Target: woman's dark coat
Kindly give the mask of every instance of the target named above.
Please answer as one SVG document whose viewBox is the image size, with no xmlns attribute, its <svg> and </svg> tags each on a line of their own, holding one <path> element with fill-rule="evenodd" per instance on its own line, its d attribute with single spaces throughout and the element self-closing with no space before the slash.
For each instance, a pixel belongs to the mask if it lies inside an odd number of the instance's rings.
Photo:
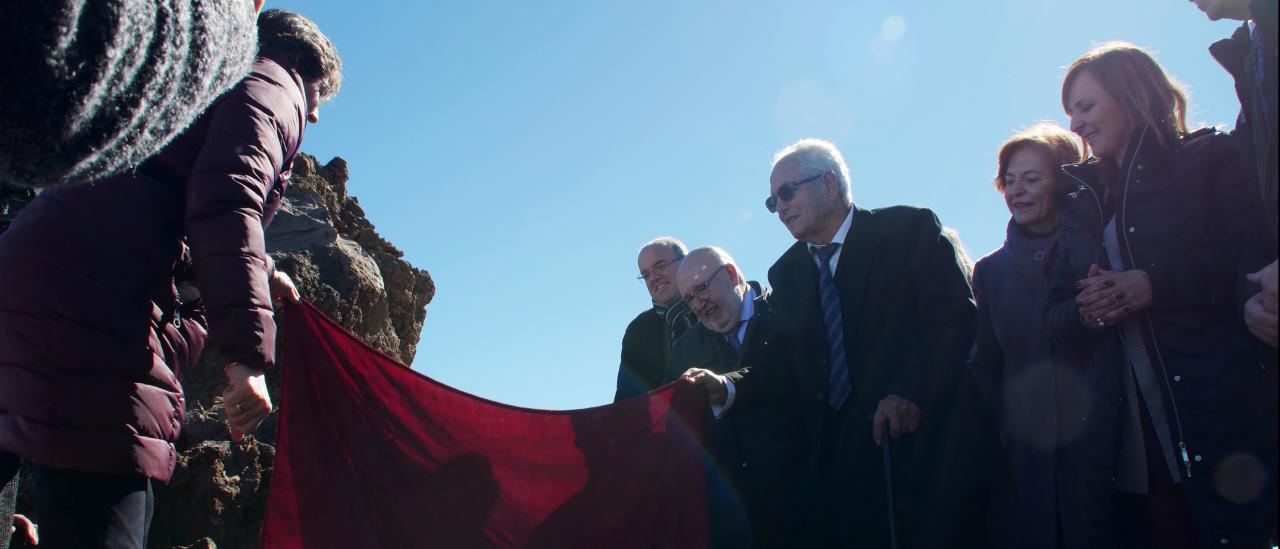
<svg viewBox="0 0 1280 549">
<path fill-rule="evenodd" d="M 1149 275 L 1153 304 L 1136 316 L 1165 394 L 1166 412 L 1183 473 L 1183 486 L 1201 543 L 1206 547 L 1258 546 L 1274 535 L 1276 523 L 1277 381 L 1275 364 L 1264 364 L 1261 344 L 1248 333 L 1240 313 L 1245 299 L 1254 291 L 1243 279 L 1273 259 L 1257 229 L 1262 212 L 1237 150 L 1228 137 L 1210 129 L 1197 131 L 1163 149 L 1151 129 L 1137 130 L 1130 141 L 1135 144 L 1120 165 L 1109 198 L 1100 184 L 1102 165 L 1096 160 L 1065 168 L 1073 185 L 1064 218 L 1065 246 L 1057 258 L 1047 312 L 1049 332 L 1063 353 L 1094 362 L 1091 367 L 1129 370 L 1113 326 L 1097 332 L 1084 327 L 1079 318 L 1075 285 L 1093 263 L 1112 270 L 1102 248 L 1102 227 L 1115 214 L 1122 257 Z"/>
<path fill-rule="evenodd" d="M 1002 430 L 1009 466 L 1006 521 L 1009 547 L 1056 548 L 1061 530 L 1062 548 L 1095 548 L 1111 546 L 1110 506 L 1117 429 L 1118 395 L 1117 368 L 1093 368 L 1087 363 L 1053 355 L 1043 313 L 1049 282 L 1048 264 L 1063 233 L 1042 237 L 1033 237 L 1011 220 L 1004 245 L 976 263 L 974 281 L 978 318 L 976 339 L 969 365 Z"/>
<path fill-rule="evenodd" d="M 180 314 L 174 274 L 186 238 L 208 321 L 208 347 L 220 361 L 236 361 L 259 367 L 274 363 L 275 327 L 268 287 L 270 263 L 264 249 L 263 230 L 280 204 L 288 172 L 302 138 L 306 111 L 303 83 L 296 71 L 263 54 L 242 82 L 217 101 L 191 128 L 136 171 L 89 184 L 48 190 L 27 207 L 0 238 L 0 369 L 0 449 L 50 467 L 169 479 L 175 463 L 174 445 L 184 414 L 184 401 L 177 373 L 196 360 L 204 343 L 203 327 Z"/>
</svg>

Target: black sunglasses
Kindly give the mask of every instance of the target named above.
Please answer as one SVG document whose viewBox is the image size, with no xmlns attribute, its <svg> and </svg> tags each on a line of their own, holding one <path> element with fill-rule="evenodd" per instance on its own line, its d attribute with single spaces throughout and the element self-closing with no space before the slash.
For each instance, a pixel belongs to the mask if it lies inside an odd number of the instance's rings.
<svg viewBox="0 0 1280 549">
<path fill-rule="evenodd" d="M 780 200 L 788 202 L 793 198 L 797 188 L 801 185 L 815 181 L 823 177 L 828 172 L 824 172 L 800 181 L 785 183 L 779 186 L 776 195 L 772 194 L 766 199 L 765 204 L 766 209 L 771 213 L 776 213 L 778 201 Z"/>
</svg>

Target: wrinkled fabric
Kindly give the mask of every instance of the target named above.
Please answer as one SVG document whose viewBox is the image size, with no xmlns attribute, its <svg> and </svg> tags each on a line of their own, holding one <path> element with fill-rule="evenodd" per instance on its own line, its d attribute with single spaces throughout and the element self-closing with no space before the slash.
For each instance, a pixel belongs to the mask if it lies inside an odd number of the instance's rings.
<svg viewBox="0 0 1280 549">
<path fill-rule="evenodd" d="M 544 411 L 511 407 L 462 393 L 413 371 L 372 349 L 307 303 L 285 310 L 279 337 L 282 393 L 277 459 L 261 538 L 263 547 L 705 547 L 706 523 L 700 428 L 709 409 L 701 390 L 679 383 L 608 406 L 574 411 Z"/>
</svg>

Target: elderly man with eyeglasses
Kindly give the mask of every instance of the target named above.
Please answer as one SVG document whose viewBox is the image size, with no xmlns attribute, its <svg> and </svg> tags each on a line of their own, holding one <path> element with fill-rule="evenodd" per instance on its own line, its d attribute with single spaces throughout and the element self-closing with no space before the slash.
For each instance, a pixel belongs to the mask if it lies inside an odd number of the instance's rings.
<svg viewBox="0 0 1280 549">
<path fill-rule="evenodd" d="M 799 421 L 797 411 L 789 400 L 759 400 L 733 405 L 734 414 L 720 414 L 724 406 L 712 406 L 713 418 L 706 427 L 708 528 L 711 548 L 806 546 L 803 523 L 807 516 L 801 488 L 804 469 L 795 424 Z M 705 247 L 692 250 L 681 264 L 676 275 L 677 287 L 698 322 L 675 343 L 672 352 L 672 367 L 664 378 L 676 378 L 682 373 L 702 370 L 736 377 L 755 368 L 777 367 L 770 357 L 772 316 L 768 290 L 755 281 L 749 281 L 728 253 L 717 247 Z"/>
<path fill-rule="evenodd" d="M 672 379 L 662 378 L 670 361 L 671 344 L 695 321 L 690 317 L 688 307 L 682 302 L 674 280 L 676 269 L 688 251 L 681 241 L 671 237 L 660 237 L 648 242 L 641 247 L 637 261 L 639 272 L 637 279 L 644 282 L 654 306 L 638 314 L 629 324 L 624 334 L 614 402 L 646 393 Z"/>
<path fill-rule="evenodd" d="M 968 277 L 936 216 L 927 209 L 899 206 L 868 210 L 853 205 L 849 171 L 838 149 L 829 142 L 806 138 L 776 153 L 766 205 L 797 240 L 769 270 L 773 316 L 768 363 L 725 375 L 704 369 L 687 372 L 684 378 L 707 389 L 710 403 L 724 405 L 723 418 L 759 401 L 792 403 L 800 411 L 796 424 L 810 484 L 813 545 L 827 547 L 989 547 L 988 503 L 999 443 L 965 362 L 974 335 L 975 307 Z"/>
</svg>

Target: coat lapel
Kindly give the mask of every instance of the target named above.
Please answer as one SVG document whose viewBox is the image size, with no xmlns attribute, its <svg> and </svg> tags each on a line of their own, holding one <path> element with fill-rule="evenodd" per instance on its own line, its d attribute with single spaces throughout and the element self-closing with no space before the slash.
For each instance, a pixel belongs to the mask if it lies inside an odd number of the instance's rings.
<svg viewBox="0 0 1280 549">
<path fill-rule="evenodd" d="M 748 321 L 742 344 L 743 354 L 745 355 L 754 339 L 756 332 L 760 329 L 761 320 L 766 304 L 767 297 L 763 288 L 758 284 L 754 282 L 750 282 L 751 287 L 756 293 L 756 297 L 753 301 L 753 312 L 752 316 Z"/>
<path fill-rule="evenodd" d="M 842 319 L 844 325 L 846 352 L 847 356 L 853 356 L 850 346 L 855 340 L 869 274 L 870 267 L 874 261 L 874 237 L 876 232 L 868 211 L 855 207 L 855 212 L 837 264 L 835 283 L 841 299 Z"/>
</svg>

